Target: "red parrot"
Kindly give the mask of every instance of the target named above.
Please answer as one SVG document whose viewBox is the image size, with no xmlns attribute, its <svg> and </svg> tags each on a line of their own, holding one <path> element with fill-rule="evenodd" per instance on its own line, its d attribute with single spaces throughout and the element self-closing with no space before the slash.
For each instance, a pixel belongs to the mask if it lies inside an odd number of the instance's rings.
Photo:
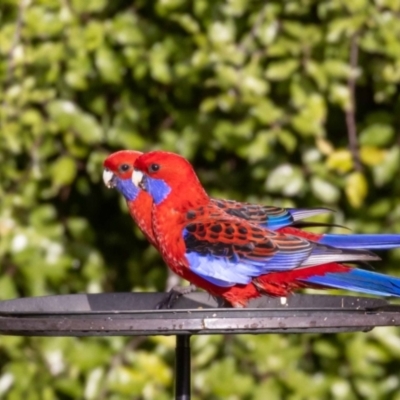
<svg viewBox="0 0 400 400">
<path fill-rule="evenodd" d="M 136 160 L 142 153 L 138 151 L 128 150 L 121 150 L 110 155 L 104 162 L 103 181 L 108 188 L 116 188 L 125 198 L 131 216 L 137 224 L 147 239 L 154 247 L 158 248 L 157 243 L 152 230 L 151 213 L 152 205 L 152 199 L 150 195 L 136 187 L 131 180 L 133 170 L 133 166 Z M 285 228 L 286 225 L 298 224 L 301 219 L 322 213 L 331 211 L 324 208 L 302 209 L 288 208 L 288 209 L 271 206 L 264 206 L 219 199 L 211 199 L 217 207 L 221 208 L 232 215 L 252 221 L 262 226 L 283 231 L 291 229 L 292 233 L 297 235 L 306 237 L 310 236 L 315 240 L 319 239 L 323 236 L 305 232 L 295 228 Z M 175 298 L 182 294 L 195 290 L 195 286 L 183 287 L 176 286 L 172 289 L 171 294 L 157 306 L 159 308 L 165 305 L 170 306 Z M 313 222 L 305 224 L 305 226 L 313 226 Z M 275 294 L 280 294 L 278 287 Z"/>
<path fill-rule="evenodd" d="M 287 295 L 295 289 L 303 287 L 339 288 L 386 296 L 400 296 L 400 279 L 339 264 L 345 262 L 366 262 L 379 259 L 376 255 L 358 247 L 386 248 L 400 246 L 400 235 L 332 235 L 337 247 L 330 246 L 285 233 L 273 231 L 229 214 L 215 204 L 205 192 L 189 162 L 178 154 L 156 151 L 139 156 L 134 165 L 133 182 L 153 197 L 152 214 L 153 231 L 157 239 L 158 247 L 167 265 L 178 275 L 214 295 L 222 297 L 234 307 L 245 307 L 248 301 L 263 294 L 276 295 Z"/>
</svg>

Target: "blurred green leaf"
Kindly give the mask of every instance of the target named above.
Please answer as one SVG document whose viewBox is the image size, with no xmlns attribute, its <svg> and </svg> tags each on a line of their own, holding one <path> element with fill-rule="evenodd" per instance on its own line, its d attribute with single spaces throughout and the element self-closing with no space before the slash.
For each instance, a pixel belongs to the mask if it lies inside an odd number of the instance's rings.
<svg viewBox="0 0 400 400">
<path fill-rule="evenodd" d="M 339 200 L 340 196 L 340 191 L 336 186 L 329 182 L 318 177 L 311 177 L 311 187 L 312 191 L 316 198 L 318 198 L 322 203 L 333 204 Z"/>
<path fill-rule="evenodd" d="M 394 146 L 387 152 L 383 160 L 379 164 L 375 165 L 373 171 L 374 181 L 376 186 L 381 186 L 390 182 L 395 179 L 396 173 L 398 173 L 400 168 L 400 150 L 398 146 Z"/>
<path fill-rule="evenodd" d="M 294 73 L 299 66 L 298 61 L 293 59 L 290 59 L 282 61 L 276 62 L 269 65 L 265 73 L 266 78 L 272 80 L 278 80 L 276 81 L 287 79 L 290 75 Z"/>
<path fill-rule="evenodd" d="M 274 192 L 279 192 L 286 196 L 292 196 L 297 195 L 303 190 L 304 180 L 303 174 L 299 168 L 294 168 L 290 164 L 286 164 L 278 167 L 273 170 L 269 175 L 266 182 L 266 186 L 267 190 Z"/>
<path fill-rule="evenodd" d="M 363 146 L 360 150 L 360 157 L 363 163 L 371 166 L 378 165 L 382 163 L 386 156 L 386 151 L 380 149 L 376 147 L 368 146 Z"/>
<path fill-rule="evenodd" d="M 106 82 L 115 83 L 119 83 L 121 79 L 123 72 L 123 66 L 119 59 L 119 56 L 108 47 L 102 46 L 96 52 L 95 62 L 96 66 L 99 70 L 101 75 Z"/>
<path fill-rule="evenodd" d="M 354 208 L 358 208 L 362 206 L 365 198 L 368 193 L 368 184 L 365 177 L 362 173 L 358 172 L 352 172 L 346 179 L 346 185 L 345 189 L 347 197 L 349 202 Z"/>
<path fill-rule="evenodd" d="M 393 127 L 387 124 L 376 123 L 371 125 L 370 125 L 360 133 L 360 144 L 367 146 L 376 146 L 383 147 L 388 145 L 392 140 L 394 136 L 394 131 Z"/>
<path fill-rule="evenodd" d="M 54 162 L 51 168 L 51 175 L 53 183 L 57 186 L 68 185 L 72 183 L 75 178 L 77 170 L 76 167 L 76 161 L 72 158 L 67 156 L 63 156 Z"/>
<path fill-rule="evenodd" d="M 253 384 L 253 380 L 250 375 L 240 376 L 236 371 L 235 362 L 232 357 L 227 357 L 219 362 L 214 362 L 211 367 L 205 378 L 206 385 L 206 393 L 212 394 L 220 398 L 228 398 L 234 396 L 234 398 L 241 398 L 250 393 Z M 230 380 L 230 384 L 226 385 L 226 380 Z M 235 377 L 234 381 L 229 378 L 233 376 Z"/>
<path fill-rule="evenodd" d="M 333 169 L 339 172 L 344 173 L 349 172 L 353 167 L 353 161 L 352 156 L 349 150 L 343 149 L 339 149 L 330 154 L 327 160 L 327 164 L 328 168 Z"/>
</svg>

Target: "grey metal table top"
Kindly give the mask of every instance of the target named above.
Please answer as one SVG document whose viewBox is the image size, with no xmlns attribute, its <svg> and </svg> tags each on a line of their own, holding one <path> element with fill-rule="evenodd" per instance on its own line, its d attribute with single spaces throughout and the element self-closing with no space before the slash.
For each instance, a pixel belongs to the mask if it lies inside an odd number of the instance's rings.
<svg viewBox="0 0 400 400">
<path fill-rule="evenodd" d="M 297 294 L 287 298 L 276 298 L 264 297 L 251 301 L 248 308 L 236 309 L 219 306 L 215 299 L 203 292 L 196 292 L 184 296 L 176 302 L 173 309 L 156 311 L 155 306 L 166 293 L 113 293 L 65 295 L 24 298 L 0 301 L 0 334 L 9 335 L 44 336 L 110 336 L 198 334 L 261 333 L 310 333 L 319 332 L 330 333 L 354 331 L 367 331 L 378 326 L 400 326 L 400 306 L 391 304 L 387 300 L 363 297 Z"/>
</svg>

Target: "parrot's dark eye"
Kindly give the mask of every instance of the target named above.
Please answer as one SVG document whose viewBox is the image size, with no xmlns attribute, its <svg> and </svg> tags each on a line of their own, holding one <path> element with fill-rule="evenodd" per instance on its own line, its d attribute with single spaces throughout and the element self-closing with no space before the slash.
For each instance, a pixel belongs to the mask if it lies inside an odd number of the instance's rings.
<svg viewBox="0 0 400 400">
<path fill-rule="evenodd" d="M 128 164 L 122 164 L 119 168 L 121 172 L 125 172 L 129 171 L 130 167 L 130 165 Z"/>
<path fill-rule="evenodd" d="M 156 172 L 160 169 L 160 165 L 155 163 L 154 163 L 150 165 L 148 169 L 149 172 Z"/>
</svg>

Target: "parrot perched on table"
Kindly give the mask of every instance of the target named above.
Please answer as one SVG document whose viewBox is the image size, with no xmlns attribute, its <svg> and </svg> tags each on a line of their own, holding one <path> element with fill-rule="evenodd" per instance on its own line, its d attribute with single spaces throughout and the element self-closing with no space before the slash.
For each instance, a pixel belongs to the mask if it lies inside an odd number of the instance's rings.
<svg viewBox="0 0 400 400">
<path fill-rule="evenodd" d="M 138 151 L 128 150 L 122 150 L 109 155 L 104 162 L 103 181 L 108 188 L 116 188 L 125 198 L 131 216 L 147 239 L 155 248 L 158 248 L 157 242 L 152 230 L 151 214 L 152 204 L 152 200 L 151 196 L 134 185 L 131 179 L 132 175 L 134 162 L 142 153 Z M 263 206 L 246 203 L 242 203 L 230 200 L 212 199 L 211 201 L 221 208 L 235 216 L 250 220 L 262 226 L 274 229 L 286 230 L 285 226 L 296 224 L 300 227 L 301 219 L 322 213 L 330 212 L 331 210 L 323 208 L 301 209 L 290 208 L 288 209 L 271 206 Z M 166 306 L 171 306 L 174 299 L 183 294 L 188 293 L 196 289 L 193 284 L 188 287 L 184 287 L 176 286 L 171 290 L 170 295 L 157 305 L 157 309 Z M 308 233 L 296 228 L 292 228 L 293 234 L 297 233 L 300 236 L 312 236 L 314 240 L 320 239 L 321 235 L 317 235 L 312 233 Z M 304 223 L 304 226 L 318 226 L 319 224 L 310 223 Z"/>
<path fill-rule="evenodd" d="M 350 262 L 367 262 L 380 259 L 364 248 L 372 247 L 376 249 L 400 246 L 400 235 L 331 235 L 335 248 L 330 244 L 312 241 L 302 237 L 271 230 L 230 214 L 215 204 L 205 192 L 189 162 L 179 155 L 160 151 L 155 151 L 142 155 L 135 160 L 132 182 L 153 197 L 152 214 L 152 225 L 159 249 L 167 265 L 178 275 L 214 295 L 222 297 L 234 307 L 245 307 L 249 299 L 265 294 L 285 296 L 294 290 L 302 287 L 338 288 L 385 296 L 400 296 L 400 279 L 381 274 L 350 267 L 341 263 Z"/>
</svg>

